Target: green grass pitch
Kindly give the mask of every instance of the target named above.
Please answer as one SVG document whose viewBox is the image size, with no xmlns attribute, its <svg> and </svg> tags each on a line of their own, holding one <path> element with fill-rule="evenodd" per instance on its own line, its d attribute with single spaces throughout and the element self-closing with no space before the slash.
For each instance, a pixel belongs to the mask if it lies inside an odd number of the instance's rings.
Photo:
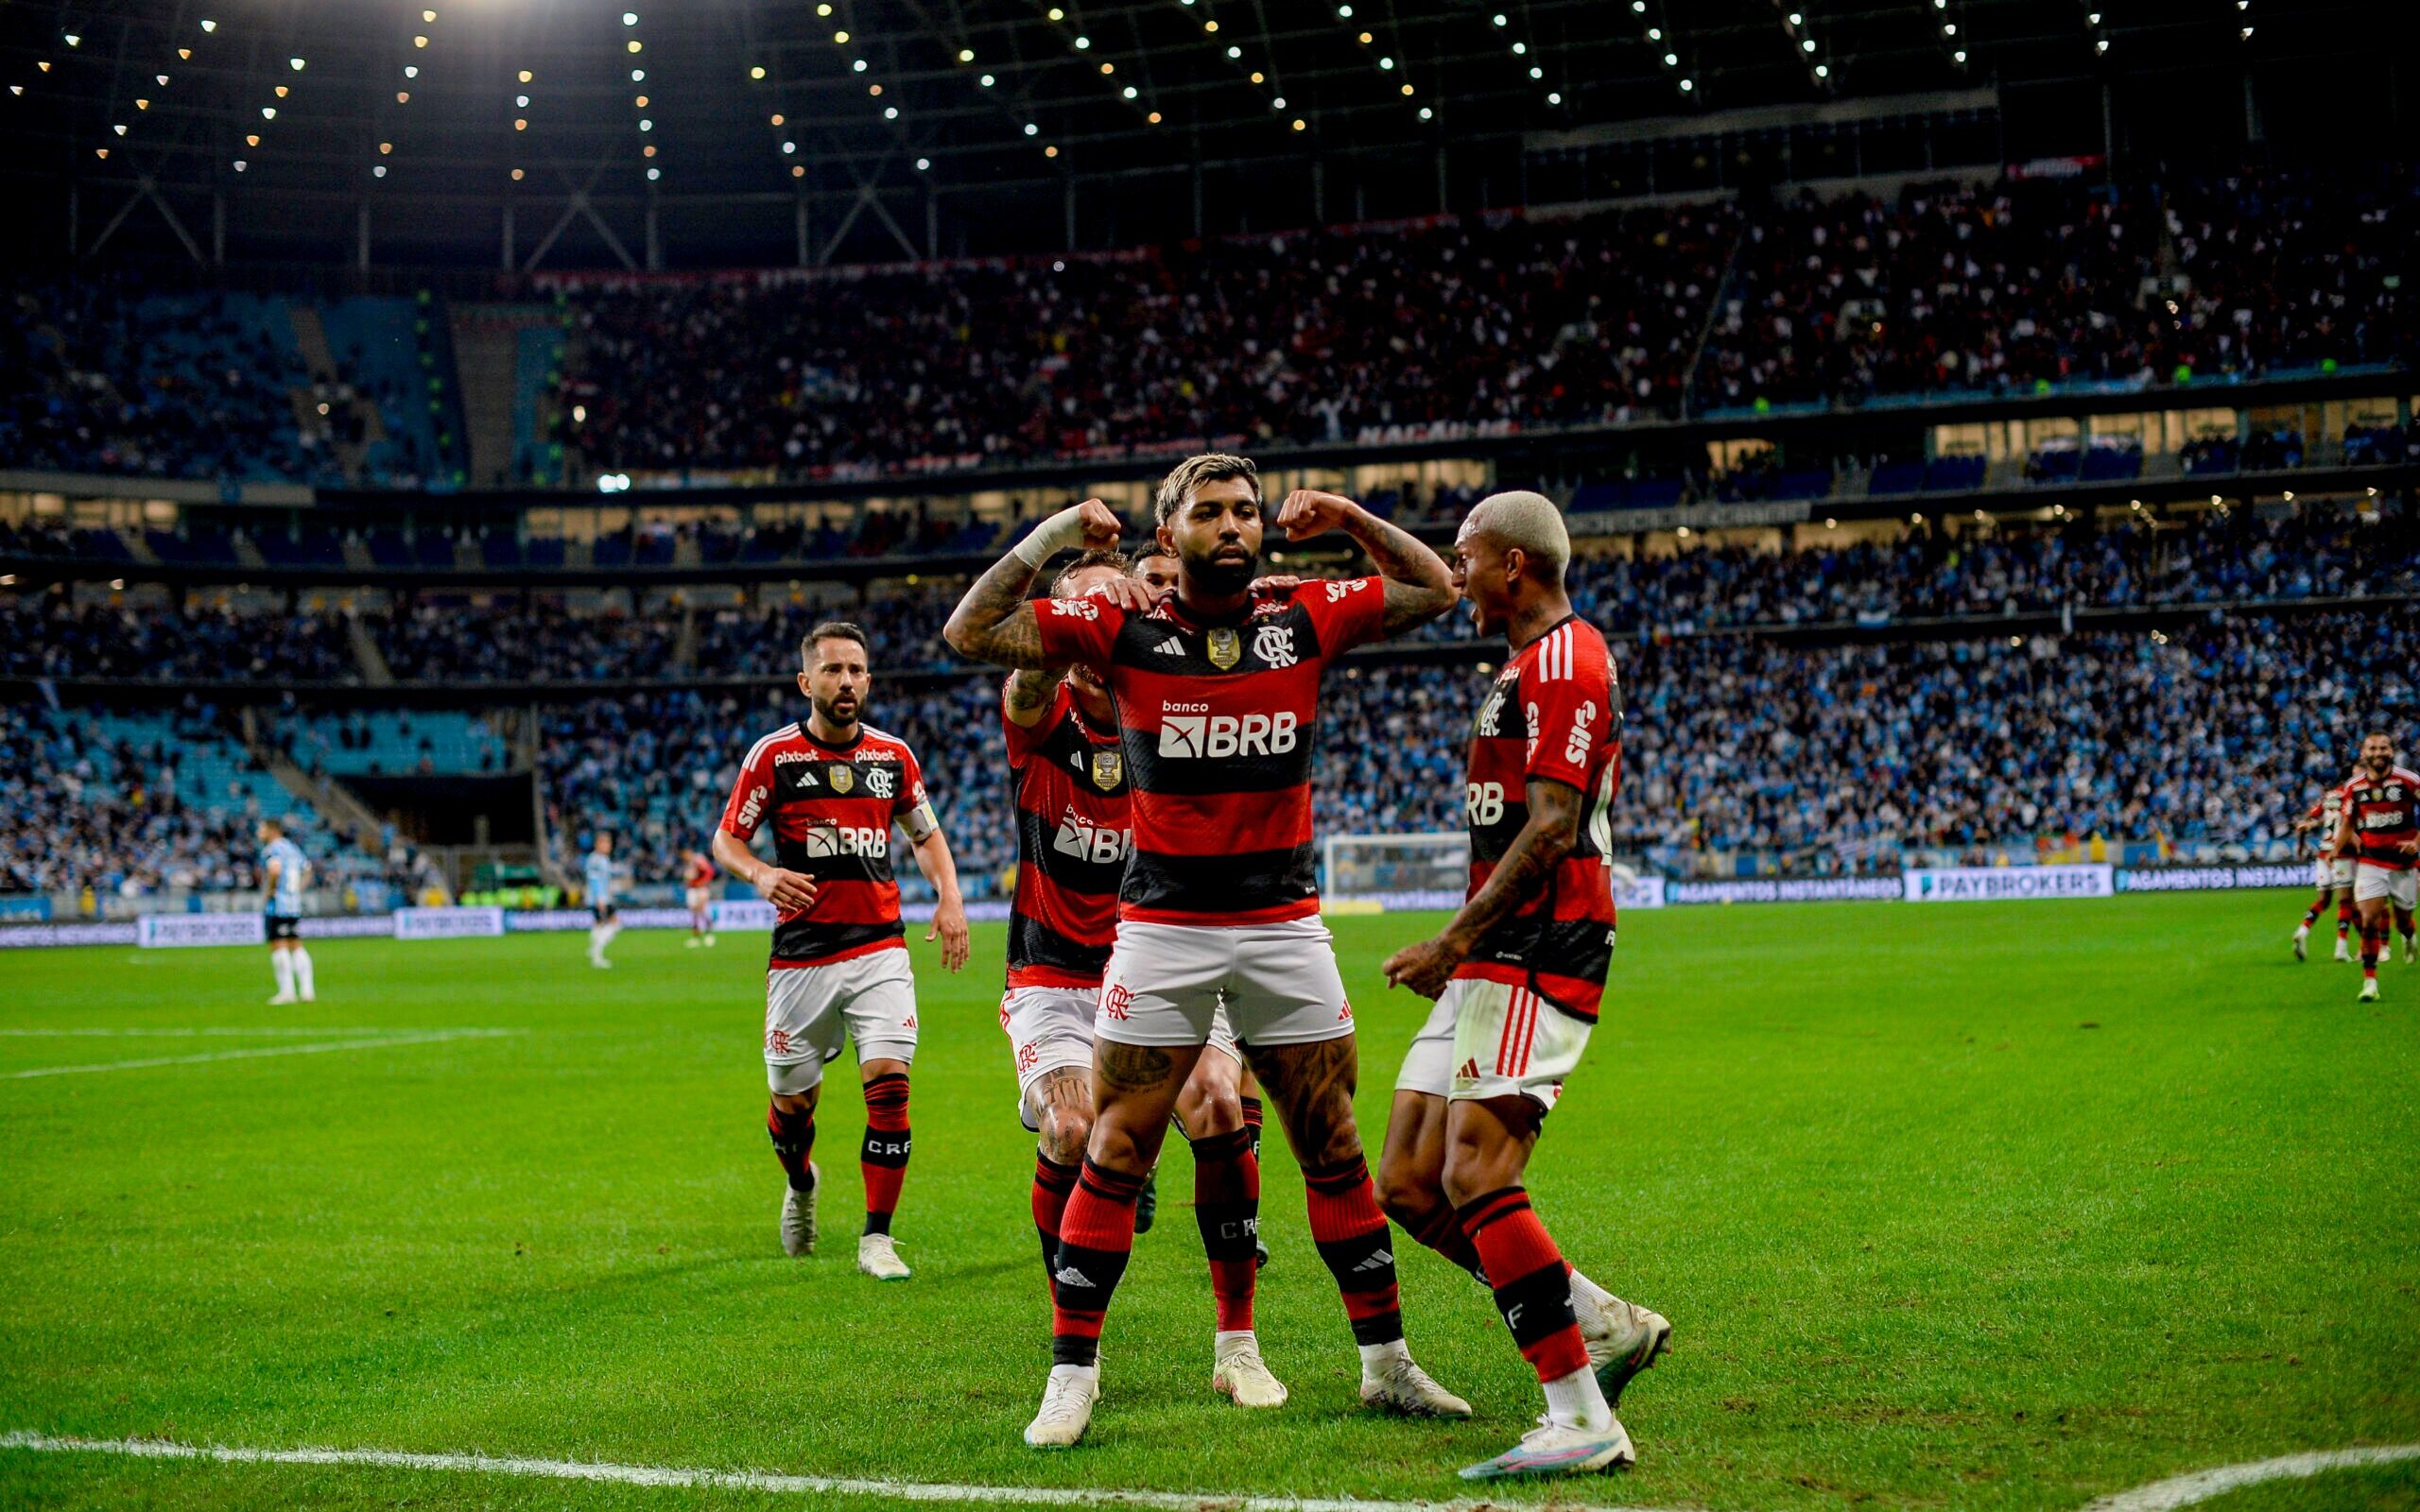
<svg viewBox="0 0 2420 1512">
<path fill-rule="evenodd" d="M 687 952 L 674 933 L 624 935 L 611 973 L 585 967 L 581 934 L 431 944 L 320 943 L 316 1006 L 274 1009 L 262 950 L 8 952 L 0 972 L 0 1432 L 502 1454 L 935 1481 L 1437 1499 L 1462 1493 L 1452 1469 L 1505 1447 L 1537 1410 L 1535 1385 L 1473 1283 L 1407 1240 L 1398 1245 L 1412 1348 L 1479 1416 L 1453 1426 L 1375 1420 L 1357 1410 L 1354 1351 L 1332 1284 L 1306 1240 L 1298 1171 L 1275 1140 L 1266 1160 L 1260 1335 L 1292 1403 L 1250 1417 L 1209 1393 L 1211 1310 L 1181 1143 L 1107 1331 L 1104 1402 L 1085 1448 L 1045 1457 L 1018 1441 L 1047 1366 L 1047 1318 L 1027 1207 L 1030 1157 L 996 1020 L 1000 929 L 954 980 L 916 943 L 924 996 L 913 1108 L 916 1151 L 896 1228 L 915 1280 L 880 1287 L 853 1271 L 859 1105 L 850 1077 L 824 1105 L 824 1252 L 791 1263 L 775 1242 L 780 1179 L 762 1129 L 761 936 Z M 2420 966 L 2390 965 L 2382 1005 L 2356 1005 L 2354 968 L 2289 959 L 2297 893 L 1994 905 L 1806 905 L 1636 913 L 1626 919 L 1606 1018 L 1532 1167 L 1540 1210 L 1583 1269 L 1675 1319 L 1675 1350 L 1626 1400 L 1638 1469 L 1556 1488 L 1568 1499 L 1745 1512 L 1846 1505 L 2065 1509 L 2166 1475 L 2309 1449 L 2420 1440 Z M 0 1506 L 797 1506 L 799 1498 L 373 1469 L 173 1465 L 0 1449 Z M 1335 921 L 1361 1026 L 1364 1135 L 1374 1158 L 1393 1070 L 1424 1005 L 1381 988 L 1377 963 L 1435 920 L 1394 915 Z M 2243 1490 L 2208 1505 L 2242 1512 L 2420 1503 L 2420 1466 Z M 36 1069 L 316 1044 L 375 1029 L 384 1046 L 27 1077 Z M 61 1035 L 65 1029 L 323 1029 L 328 1035 Z M 448 1027 L 514 1031 L 486 1038 L 406 1038 Z"/>
</svg>

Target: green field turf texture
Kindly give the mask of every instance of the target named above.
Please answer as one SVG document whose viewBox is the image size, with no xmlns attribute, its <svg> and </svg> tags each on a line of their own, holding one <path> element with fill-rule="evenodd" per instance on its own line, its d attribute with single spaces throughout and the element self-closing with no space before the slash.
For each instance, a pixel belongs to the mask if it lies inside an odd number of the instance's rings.
<svg viewBox="0 0 2420 1512">
<path fill-rule="evenodd" d="M 952 1482 L 1416 1498 L 1461 1495 L 1452 1469 L 1505 1447 L 1537 1411 L 1536 1386 L 1473 1282 L 1406 1239 L 1397 1245 L 1414 1352 L 1479 1413 L 1469 1424 L 1402 1424 L 1358 1411 L 1353 1349 L 1332 1282 L 1309 1246 L 1291 1157 L 1266 1155 L 1260 1336 L 1292 1403 L 1249 1416 L 1208 1391 L 1211 1308 L 1181 1143 L 1169 1145 L 1160 1228 L 1141 1240 L 1105 1335 L 1104 1401 L 1085 1448 L 1042 1456 L 1018 1442 L 1047 1366 L 1047 1315 L 1027 1205 L 1031 1159 L 995 1014 L 1002 931 L 988 927 L 958 979 L 919 941 L 923 1035 L 912 1109 L 917 1149 L 895 1229 L 916 1279 L 880 1287 L 853 1271 L 860 1105 L 845 1074 L 819 1120 L 826 1243 L 804 1263 L 778 1253 L 779 1174 L 762 1131 L 761 937 L 689 952 L 671 932 L 622 936 L 610 973 L 585 967 L 581 934 L 424 944 L 319 943 L 319 1005 L 271 1009 L 265 951 L 26 951 L 0 955 L 0 1028 L 510 1028 L 510 1036 L 0 1081 L 0 1429 L 279 1447 L 306 1444 Z M 1736 1511 L 1855 1505 L 2054 1509 L 2179 1472 L 2307 1449 L 2420 1441 L 2420 967 L 2389 966 L 2384 1004 L 2355 1005 L 2355 969 L 2288 958 L 2295 893 L 1931 906 L 1835 904 L 1672 910 L 1627 917 L 1605 1021 L 1542 1146 L 1530 1186 L 1566 1253 L 1599 1280 L 1672 1316 L 1676 1348 L 1625 1401 L 1638 1469 L 1559 1487 L 1573 1499 Z M 380 1470 L 180 1466 L 0 1451 L 0 1505 L 743 1506 L 782 1500 L 728 1492 L 562 1485 Z M 1426 1005 L 1382 988 L 1377 964 L 1433 916 L 1334 921 L 1361 1030 L 1364 1134 L 1374 1159 L 1393 1070 Z M 0 1036 L 0 1072 L 319 1041 L 322 1039 Z M 2234 1512 L 2413 1503 L 2410 1466 L 2235 1493 Z"/>
</svg>

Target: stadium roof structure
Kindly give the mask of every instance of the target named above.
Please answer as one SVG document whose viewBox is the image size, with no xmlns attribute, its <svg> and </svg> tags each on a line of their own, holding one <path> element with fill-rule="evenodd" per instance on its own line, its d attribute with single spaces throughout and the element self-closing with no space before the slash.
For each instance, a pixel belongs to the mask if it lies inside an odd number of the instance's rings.
<svg viewBox="0 0 2420 1512">
<path fill-rule="evenodd" d="M 1629 142 L 1676 143 L 1682 173 L 1589 181 L 1614 197 L 1811 174 L 1805 163 L 1706 162 L 1708 138 L 1812 137 L 1893 112 L 1989 118 L 1993 158 L 2100 151 L 2114 141 L 2102 83 L 2158 92 L 2163 77 L 2234 124 L 2221 137 L 2259 139 L 2252 78 L 2302 78 L 2312 60 L 2360 58 L 2371 27 L 2410 31 L 2409 7 L 2279 0 L 22 0 L 0 12 L 0 164 L 21 207 L 12 253 L 50 261 L 137 247 L 210 264 L 278 262 L 427 267 L 686 267 L 1063 249 L 1533 202 L 1539 155 Z M 2040 123 L 2005 141 L 1998 102 L 2031 91 Z"/>
</svg>

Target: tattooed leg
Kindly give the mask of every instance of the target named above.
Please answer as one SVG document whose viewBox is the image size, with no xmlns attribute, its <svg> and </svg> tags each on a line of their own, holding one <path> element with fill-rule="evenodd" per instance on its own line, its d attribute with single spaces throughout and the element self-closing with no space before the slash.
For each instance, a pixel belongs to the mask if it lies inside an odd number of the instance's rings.
<svg viewBox="0 0 2420 1512">
<path fill-rule="evenodd" d="M 1089 1073 L 1074 1067 L 1046 1072 L 1030 1093 L 1039 1109 L 1037 1143 L 1040 1153 L 1061 1166 L 1072 1166 L 1081 1161 L 1094 1122 L 1094 1102 Z"/>
<path fill-rule="evenodd" d="M 1141 1179 L 1155 1163 L 1180 1094 L 1202 1052 L 1201 1047 L 1130 1045 L 1103 1039 L 1096 1042 L 1092 1080 L 1097 1113 L 1087 1152 L 1092 1164 Z"/>
<path fill-rule="evenodd" d="M 1361 1160 L 1363 1152 L 1352 1103 L 1357 1087 L 1357 1049 L 1355 1037 L 1348 1035 L 1306 1044 L 1250 1047 L 1252 1065 L 1299 1161 L 1305 1168 Z"/>
</svg>

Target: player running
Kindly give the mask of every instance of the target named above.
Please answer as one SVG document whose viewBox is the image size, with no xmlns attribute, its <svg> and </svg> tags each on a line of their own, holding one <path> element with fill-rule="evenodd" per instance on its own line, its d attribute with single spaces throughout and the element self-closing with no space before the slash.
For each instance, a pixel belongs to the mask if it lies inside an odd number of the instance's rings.
<svg viewBox="0 0 2420 1512">
<path fill-rule="evenodd" d="M 712 947 L 716 943 L 711 914 L 712 889 L 716 873 L 714 862 L 701 851 L 692 850 L 684 853 L 684 899 L 691 921 L 691 936 L 684 942 L 687 948 Z"/>
<path fill-rule="evenodd" d="M 1465 1479 L 1592 1472 L 1634 1463 L 1633 1443 L 1612 1411 L 1625 1383 L 1667 1348 L 1671 1326 L 1660 1315 L 1618 1299 L 1566 1265 L 1522 1185 L 1541 1128 L 1588 1044 L 1611 959 L 1616 920 L 1605 846 L 1621 766 L 1619 686 L 1603 637 L 1575 614 L 1563 585 L 1570 549 L 1562 515 L 1542 494 L 1506 491 L 1474 506 L 1457 536 L 1454 573 L 1480 635 L 1504 634 L 1513 652 L 1489 690 L 1472 730 L 1465 799 L 1472 865 L 1467 901 L 1437 938 L 1400 950 L 1384 964 L 1389 981 L 1437 1000 L 1398 1076 L 1379 1178 L 1390 1214 L 1412 1235 L 1487 1283 L 1516 1345 L 1541 1380 L 1548 1412 L 1512 1451 L 1461 1471 Z"/>
<path fill-rule="evenodd" d="M 2292 827 L 2296 834 L 2316 830 L 2320 836 L 2313 870 L 2317 897 L 2291 937 L 2295 960 L 2307 960 L 2307 938 L 2334 895 L 2337 907 L 2337 935 L 2334 959 L 2342 963 L 2352 959 L 2346 936 L 2355 915 L 2353 892 L 2355 864 L 2351 856 L 2339 852 L 2333 843 L 2342 810 L 2345 787 L 2341 784 L 2326 791 Z"/>
<path fill-rule="evenodd" d="M 613 963 L 604 956 L 605 948 L 619 932 L 618 910 L 614 901 L 618 868 L 613 857 L 613 834 L 601 830 L 595 836 L 591 852 L 584 860 L 583 877 L 587 900 L 593 913 L 589 935 L 589 961 L 593 968 L 609 969 Z"/>
<path fill-rule="evenodd" d="M 777 909 L 767 980 L 764 1046 L 769 1090 L 768 1131 L 787 1180 L 779 1225 L 785 1253 L 811 1254 L 817 1239 L 817 1167 L 810 1157 L 824 1064 L 840 1055 L 844 1034 L 856 1045 L 868 1121 L 860 1154 L 868 1211 L 858 1244 L 858 1269 L 881 1280 L 908 1279 L 890 1229 L 911 1150 L 908 1072 L 917 1043 L 916 1003 L 890 855 L 890 829 L 899 825 L 938 900 L 927 941 L 939 937 L 947 971 L 963 969 L 970 940 L 954 861 L 926 795 L 918 761 L 905 742 L 859 722 L 871 683 L 865 633 L 855 625 L 827 621 L 804 639 L 798 685 L 811 706 L 805 717 L 758 739 L 745 762 L 712 842 L 714 857 Z M 756 859 L 748 844 L 770 821 L 774 862 Z"/>
<path fill-rule="evenodd" d="M 1098 499 L 1058 513 L 1028 536 L 976 583 L 952 614 L 944 635 L 959 653 L 1026 671 L 1091 666 L 1113 693 L 1132 794 L 1133 849 L 1121 887 L 1118 928 L 1096 1014 L 1093 1074 L 1098 1112 L 1077 1188 L 1062 1219 L 1054 1314 L 1054 1366 L 1028 1443 L 1066 1448 L 1082 1436 L 1098 1393 L 1098 1346 L 1105 1314 L 1131 1255 L 1136 1198 L 1221 1005 L 1267 1087 L 1305 1171 L 1311 1233 L 1339 1284 L 1361 1356 L 1362 1400 L 1392 1412 L 1462 1417 L 1470 1408 L 1422 1372 L 1406 1349 L 1388 1228 L 1369 1178 L 1351 1104 L 1357 1073 L 1353 1019 L 1317 900 L 1309 782 L 1322 667 L 1353 645 L 1400 633 L 1444 612 L 1455 596 L 1443 562 L 1418 541 L 1337 495 L 1297 490 L 1277 517 L 1289 541 L 1340 528 L 1371 554 L 1380 576 L 1311 585 L 1282 603 L 1251 595 L 1265 524 L 1256 469 L 1242 457 L 1204 454 L 1177 465 L 1157 494 L 1158 543 L 1181 559 L 1177 592 L 1158 600 L 1139 584 L 1108 584 L 1098 597 L 1027 601 L 1038 570 L 1063 548 L 1114 546 L 1120 523 Z"/>
<path fill-rule="evenodd" d="M 2343 790 L 2343 802 L 2331 847 L 2339 853 L 2356 857 L 2354 895 L 2360 913 L 2363 979 L 2359 1001 L 2377 1000 L 2377 968 L 2387 940 L 2387 909 L 2392 904 L 2395 928 L 2402 935 L 2406 963 L 2415 960 L 2414 906 L 2420 900 L 2420 878 L 2415 878 L 2415 858 L 2420 858 L 2420 775 L 2397 765 L 2393 738 L 2381 731 L 2364 737 L 2358 769 Z"/>
<path fill-rule="evenodd" d="M 311 865 L 295 841 L 286 835 L 282 820 L 265 817 L 257 827 L 256 836 L 263 848 L 260 858 L 265 929 L 277 991 L 268 1002 L 274 1006 L 316 1001 L 313 961 L 299 937 L 299 922 Z"/>
<path fill-rule="evenodd" d="M 1004 687 L 1002 713 L 1017 821 L 1019 863 L 1009 933 L 1007 982 L 999 1015 L 1014 1054 L 1023 1122 L 1039 1136 L 1031 1203 L 1047 1282 L 1052 1285 L 1061 1225 L 1094 1123 L 1094 1017 L 1103 971 L 1115 937 L 1117 895 L 1132 836 L 1129 781 L 1114 703 L 1106 687 L 1087 669 L 1077 666 L 1061 679 L 1031 670 L 1013 672 Z M 1246 1407 L 1282 1406 L 1288 1393 L 1263 1362 L 1253 1327 L 1260 1177 L 1236 1090 L 1242 1058 L 1221 1011 L 1213 1017 L 1209 1044 L 1177 1098 L 1174 1113 L 1194 1155 L 1196 1214 L 1209 1265 L 1217 1314 L 1212 1386 Z M 1053 580 L 1053 594 L 1071 599 L 1126 576 L 1123 556 L 1090 551 Z"/>
</svg>

